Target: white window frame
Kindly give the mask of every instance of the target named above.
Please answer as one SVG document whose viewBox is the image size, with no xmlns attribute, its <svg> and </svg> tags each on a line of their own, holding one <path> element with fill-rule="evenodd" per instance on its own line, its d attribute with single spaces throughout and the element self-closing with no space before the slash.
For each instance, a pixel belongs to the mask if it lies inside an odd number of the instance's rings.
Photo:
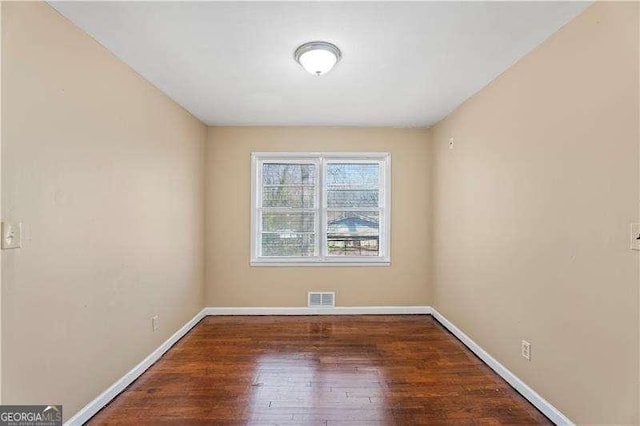
<svg viewBox="0 0 640 426">
<path fill-rule="evenodd" d="M 251 252 L 250 265 L 256 266 L 390 266 L 391 218 L 391 156 L 389 152 L 251 152 Z M 316 256 L 292 257 L 279 256 L 275 257 L 260 256 L 261 236 L 261 224 L 262 166 L 264 162 L 293 163 L 304 163 L 315 164 L 316 181 L 315 207 L 309 210 L 316 212 L 315 227 L 315 250 Z M 327 254 L 326 237 L 327 190 L 325 186 L 326 162 L 365 163 L 378 162 L 380 165 L 379 188 L 382 193 L 379 199 L 380 203 L 379 208 L 362 208 L 363 211 L 379 210 L 381 215 L 379 233 L 379 256 L 331 256 Z"/>
</svg>

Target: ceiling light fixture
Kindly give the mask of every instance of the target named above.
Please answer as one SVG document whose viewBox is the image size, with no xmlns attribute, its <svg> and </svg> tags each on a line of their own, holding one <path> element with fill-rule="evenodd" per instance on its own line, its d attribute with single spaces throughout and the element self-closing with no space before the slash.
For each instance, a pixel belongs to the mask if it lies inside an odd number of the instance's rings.
<svg viewBox="0 0 640 426">
<path fill-rule="evenodd" d="M 329 72 L 341 58 L 341 52 L 338 47 L 331 43 L 323 41 L 314 41 L 303 44 L 297 48 L 294 54 L 295 59 L 305 70 L 314 75 L 319 76 Z"/>
</svg>

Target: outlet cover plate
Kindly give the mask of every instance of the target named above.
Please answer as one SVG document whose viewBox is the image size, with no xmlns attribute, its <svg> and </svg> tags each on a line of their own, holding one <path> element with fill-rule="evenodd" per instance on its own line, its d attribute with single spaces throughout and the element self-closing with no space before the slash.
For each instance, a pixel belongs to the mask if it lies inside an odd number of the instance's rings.
<svg viewBox="0 0 640 426">
<path fill-rule="evenodd" d="M 157 331 L 159 326 L 158 322 L 159 320 L 159 319 L 158 315 L 154 315 L 152 318 L 152 331 Z"/>
<path fill-rule="evenodd" d="M 530 343 L 524 340 L 522 340 L 521 347 L 521 354 L 523 357 L 529 361 L 531 360 L 531 347 Z"/>
</svg>

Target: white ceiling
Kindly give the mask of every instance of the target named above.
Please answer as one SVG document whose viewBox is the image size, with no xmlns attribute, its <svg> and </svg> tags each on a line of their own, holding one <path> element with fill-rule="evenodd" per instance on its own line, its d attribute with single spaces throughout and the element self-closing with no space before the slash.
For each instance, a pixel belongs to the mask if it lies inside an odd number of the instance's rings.
<svg viewBox="0 0 640 426">
<path fill-rule="evenodd" d="M 210 125 L 319 125 L 342 126 L 428 126 L 440 120 L 584 9 L 589 3 L 577 2 L 128 2 L 52 2 L 52 6 L 114 53 L 118 57 L 201 120 Z M 343 53 L 343 59 L 332 72 L 318 78 L 308 74 L 294 61 L 292 55 L 298 45 L 311 40 L 326 40 L 338 45 Z"/>
</svg>

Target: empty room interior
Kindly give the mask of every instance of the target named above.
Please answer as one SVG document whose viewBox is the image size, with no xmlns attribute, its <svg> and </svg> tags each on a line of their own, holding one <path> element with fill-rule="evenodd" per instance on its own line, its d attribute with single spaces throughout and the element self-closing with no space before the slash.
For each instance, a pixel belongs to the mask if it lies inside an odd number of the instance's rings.
<svg viewBox="0 0 640 426">
<path fill-rule="evenodd" d="M 634 1 L 556 2 L 329 2 L 152 2 L 2 2 L 1 12 L 1 245 L 0 424 L 47 426 L 65 424 L 354 425 L 573 424 L 640 425 L 640 3 Z"/>
</svg>

